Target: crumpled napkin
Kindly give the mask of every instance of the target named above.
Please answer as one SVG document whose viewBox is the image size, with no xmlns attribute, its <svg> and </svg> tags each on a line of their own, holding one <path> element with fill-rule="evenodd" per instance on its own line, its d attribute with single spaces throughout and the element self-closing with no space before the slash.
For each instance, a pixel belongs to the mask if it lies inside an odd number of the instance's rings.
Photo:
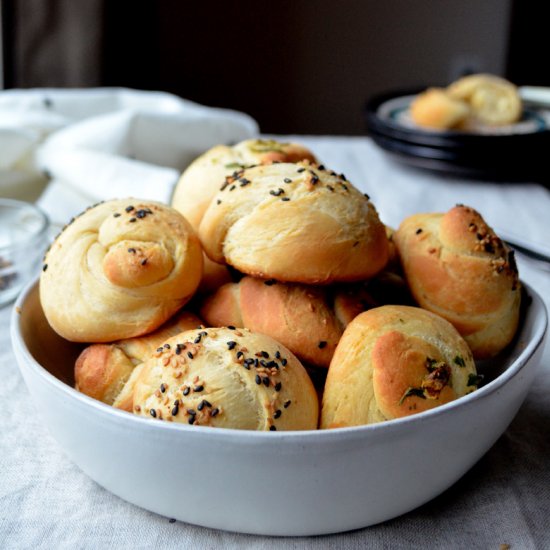
<svg viewBox="0 0 550 550">
<path fill-rule="evenodd" d="M 20 176 L 40 181 L 43 187 L 45 174 L 54 181 L 58 188 L 67 187 L 67 195 L 77 195 L 85 202 L 128 196 L 168 202 L 182 170 L 197 156 L 214 145 L 233 143 L 258 135 L 258 125 L 250 116 L 236 111 L 203 106 L 167 93 L 142 91 L 120 88 L 99 88 L 95 89 L 48 89 L 10 90 L 0 92 L 0 195 L 7 196 L 7 189 L 23 185 Z"/>
</svg>

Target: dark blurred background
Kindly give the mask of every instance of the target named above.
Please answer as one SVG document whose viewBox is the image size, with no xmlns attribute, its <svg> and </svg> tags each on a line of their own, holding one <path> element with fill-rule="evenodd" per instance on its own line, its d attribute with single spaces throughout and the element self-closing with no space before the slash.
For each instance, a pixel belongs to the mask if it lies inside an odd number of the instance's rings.
<svg viewBox="0 0 550 550">
<path fill-rule="evenodd" d="M 545 18 L 536 16 L 534 0 L 357 0 L 280 0 L 271 3 L 252 0 L 218 2 L 165 0 L 1 0 L 3 57 L 2 86 L 6 88 L 124 86 L 148 90 L 164 90 L 207 105 L 232 108 L 250 113 L 259 123 L 262 132 L 284 134 L 362 134 L 366 131 L 362 113 L 366 99 L 385 91 L 418 89 L 429 85 L 445 85 L 466 73 L 484 71 L 507 77 L 517 84 L 550 85 L 550 70 L 542 62 Z"/>
</svg>

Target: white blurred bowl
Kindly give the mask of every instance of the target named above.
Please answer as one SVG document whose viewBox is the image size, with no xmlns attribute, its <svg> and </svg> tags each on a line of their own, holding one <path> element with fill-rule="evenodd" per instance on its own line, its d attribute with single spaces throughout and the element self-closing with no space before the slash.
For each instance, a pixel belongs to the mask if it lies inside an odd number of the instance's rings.
<svg viewBox="0 0 550 550">
<path fill-rule="evenodd" d="M 535 375 L 546 335 L 547 315 L 543 302 L 533 289 L 526 289 L 532 300 L 527 307 L 518 338 L 505 355 L 481 367 L 488 382 L 477 391 L 454 402 L 415 416 L 375 425 L 323 431 L 285 432 L 251 432 L 157 422 L 122 412 L 73 390 L 73 363 L 81 347 L 64 341 L 48 327 L 39 303 L 38 285 L 34 282 L 20 295 L 12 317 L 11 336 L 19 366 L 42 418 L 71 460 L 95 481 L 123 499 L 164 516 L 199 525 L 238 532 L 283 536 L 320 535 L 364 527 L 396 517 L 425 503 L 452 485 L 489 449 L 511 422 L 527 393 Z"/>
</svg>

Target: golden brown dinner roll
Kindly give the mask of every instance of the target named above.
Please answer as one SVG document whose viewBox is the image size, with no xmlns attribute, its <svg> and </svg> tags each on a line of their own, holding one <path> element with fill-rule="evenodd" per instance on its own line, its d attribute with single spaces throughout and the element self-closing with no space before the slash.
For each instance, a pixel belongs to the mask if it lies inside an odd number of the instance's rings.
<svg viewBox="0 0 550 550">
<path fill-rule="evenodd" d="M 268 336 L 250 332 L 246 329 L 209 328 L 185 332 L 169 339 L 155 356 L 144 363 L 133 390 L 133 403 L 134 413 L 152 418 L 195 425 L 252 430 L 301 430 L 316 429 L 318 420 L 318 402 L 316 392 L 306 371 L 297 358 L 287 349 Z"/>
<path fill-rule="evenodd" d="M 407 281 L 414 297 L 420 306 L 436 313 L 451 322 L 466 339 L 476 358 L 485 358 L 495 355 L 512 340 L 518 325 L 521 293 L 517 269 L 513 254 L 486 223 L 478 212 L 468 206 L 458 205 L 445 214 L 438 213 L 413 215 L 404 220 L 394 236 Z"/>
<path fill-rule="evenodd" d="M 201 241 L 208 256 L 216 262 L 230 264 L 243 273 L 263 278 L 312 284 L 359 280 L 372 277 L 386 265 L 388 258 L 388 243 L 385 230 L 372 203 L 342 176 L 321 166 L 300 162 L 265 165 L 242 170 L 227 178 L 222 188 L 212 201 L 203 218 L 199 230 Z"/>
<path fill-rule="evenodd" d="M 197 236 L 180 212 L 159 203 L 142 201 L 138 199 L 110 200 L 91 207 L 71 222 L 58 236 L 45 256 L 43 271 L 40 280 L 40 300 L 48 322 L 57 333 L 70 341 L 102 343 L 145 334 L 157 328 L 189 300 L 198 286 L 202 272 L 202 250 Z"/>
<path fill-rule="evenodd" d="M 295 162 L 306 159 L 316 161 L 313 153 L 300 144 L 261 139 L 249 139 L 232 146 L 219 145 L 211 149 L 196 159 L 183 173 L 176 187 L 172 200 L 172 206 L 182 213 L 195 229 L 198 229 L 201 220 L 213 196 L 217 193 L 224 182 L 225 177 L 230 175 L 234 172 L 253 165 L 275 162 Z"/>
<path fill-rule="evenodd" d="M 323 398 L 321 418 L 321 428 L 335 428 L 374 423 L 398 418 L 421 412 L 456 399 L 476 389 L 479 380 L 469 347 L 450 323 L 430 312 L 419 308 L 406 306 L 382 306 L 360 314 L 347 327 L 338 345 L 328 371 Z"/>
<path fill-rule="evenodd" d="M 93 344 L 84 349 L 77 359 L 75 365 L 75 389 L 89 396 L 116 407 L 131 411 L 131 403 L 127 399 L 127 391 L 123 392 L 125 385 L 136 367 L 152 355 L 165 340 L 184 331 L 199 327 L 203 323 L 195 314 L 185 311 L 180 311 L 157 330 L 144 336 L 125 339 L 109 344 Z"/>
<path fill-rule="evenodd" d="M 410 106 L 410 114 L 413 121 L 417 124 L 421 126 L 437 129 L 448 129 L 457 127 L 468 117 L 470 110 L 466 102 L 459 98 L 451 97 L 443 88 L 430 88 L 415 97 Z"/>
<path fill-rule="evenodd" d="M 499 125 L 512 124 L 520 119 L 522 111 L 522 102 L 517 87 L 507 80 L 493 75 L 485 74 L 474 74 L 462 78 L 451 84 L 446 90 L 449 97 L 453 100 L 464 101 L 469 105 L 473 117 L 483 124 L 494 126 Z"/>
<path fill-rule="evenodd" d="M 201 315 L 208 326 L 228 326 L 245 327 L 254 332 L 267 334 L 287 347 L 301 360 L 315 366 L 328 367 L 330 361 L 343 330 L 342 326 L 329 302 L 329 296 L 324 288 L 291 283 L 282 283 L 271 280 L 262 280 L 247 276 L 236 283 L 230 283 L 221 287 L 218 291 L 206 299 L 200 310 Z"/>
</svg>

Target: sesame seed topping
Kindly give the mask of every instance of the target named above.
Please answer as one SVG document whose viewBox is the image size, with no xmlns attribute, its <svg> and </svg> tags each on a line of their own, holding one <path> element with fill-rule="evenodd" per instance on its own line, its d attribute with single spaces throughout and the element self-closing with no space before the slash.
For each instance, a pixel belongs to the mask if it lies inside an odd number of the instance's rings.
<svg viewBox="0 0 550 550">
<path fill-rule="evenodd" d="M 278 419 L 281 416 L 282 412 L 280 409 L 278 409 L 274 412 L 274 416 L 273 414 L 274 419 Z"/>
<path fill-rule="evenodd" d="M 176 416 L 178 414 L 179 410 L 179 402 L 177 399 L 174 403 L 174 405 L 171 411 L 172 416 Z"/>
<path fill-rule="evenodd" d="M 136 249 L 132 247 L 127 249 L 128 253 L 136 253 Z"/>
<path fill-rule="evenodd" d="M 189 351 L 187 352 L 187 356 L 189 359 L 193 359 L 194 358 L 193 354 Z"/>
<path fill-rule="evenodd" d="M 289 178 L 284 178 L 284 183 L 288 184 L 292 182 L 293 181 Z"/>
<path fill-rule="evenodd" d="M 281 390 L 282 386 L 281 382 L 277 382 L 279 383 L 276 383 L 274 387 L 275 391 L 277 391 L 277 392 Z"/>
<path fill-rule="evenodd" d="M 48 266 L 48 264 L 44 264 L 42 268 L 42 271 L 46 272 L 45 271 L 47 270 Z"/>
<path fill-rule="evenodd" d="M 282 196 L 281 201 L 287 202 L 291 200 L 289 197 L 283 197 Z"/>
<path fill-rule="evenodd" d="M 225 328 L 228 328 L 230 330 L 235 330 L 236 328 L 236 327 L 232 325 L 229 325 Z"/>
<path fill-rule="evenodd" d="M 134 210 L 134 206 L 130 205 L 125 208 L 126 213 L 127 212 L 132 212 L 130 211 Z"/>
<path fill-rule="evenodd" d="M 157 417 L 157 413 L 155 409 L 150 409 L 150 415 L 154 418 L 156 418 Z"/>
<path fill-rule="evenodd" d="M 219 414 L 219 410 L 218 408 L 214 408 L 210 413 L 211 417 L 214 417 L 218 415 Z"/>
<path fill-rule="evenodd" d="M 422 233 L 423 229 L 422 228 L 418 228 L 415 233 L 418 234 Z"/>
<path fill-rule="evenodd" d="M 116 218 L 121 216 L 121 214 L 117 212 L 118 213 L 114 213 L 113 216 L 114 217 Z"/>
<path fill-rule="evenodd" d="M 270 381 L 269 377 L 266 376 L 262 378 L 262 383 L 263 381 L 264 386 L 269 387 L 270 383 Z"/>
<path fill-rule="evenodd" d="M 193 390 L 194 392 L 199 393 L 203 391 L 204 390 L 204 386 L 202 385 L 198 385 L 193 388 Z"/>
<path fill-rule="evenodd" d="M 255 377 L 255 382 L 257 385 L 261 385 L 262 381 L 261 377 L 257 374 Z"/>
<path fill-rule="evenodd" d="M 228 341 L 227 344 L 229 350 L 230 350 L 234 349 L 237 343 L 234 341 Z"/>
<path fill-rule="evenodd" d="M 189 386 L 185 386 L 183 390 L 182 389 L 182 393 L 185 397 L 186 396 L 190 393 L 190 388 Z"/>
<path fill-rule="evenodd" d="M 129 219 L 129 222 L 132 223 L 137 221 L 135 217 L 133 217 Z"/>
<path fill-rule="evenodd" d="M 277 281 L 274 279 L 269 279 L 264 281 L 264 284 L 268 286 L 272 286 L 272 285 L 276 284 Z"/>
<path fill-rule="evenodd" d="M 318 344 L 318 348 L 321 349 L 325 348 L 327 345 L 327 341 L 320 341 Z"/>
<path fill-rule="evenodd" d="M 163 393 L 165 393 L 166 389 L 166 385 L 163 383 L 161 383 L 160 387 L 160 391 Z"/>
<path fill-rule="evenodd" d="M 300 173 L 304 172 L 305 170 L 306 169 L 302 167 L 298 169 L 297 172 Z"/>
<path fill-rule="evenodd" d="M 283 404 L 284 408 L 288 408 L 290 406 L 291 402 L 291 400 L 287 400 L 284 404 L 284 406 Z"/>
<path fill-rule="evenodd" d="M 273 425 L 272 424 L 269 428 L 270 431 L 276 431 L 276 427 Z"/>
</svg>

